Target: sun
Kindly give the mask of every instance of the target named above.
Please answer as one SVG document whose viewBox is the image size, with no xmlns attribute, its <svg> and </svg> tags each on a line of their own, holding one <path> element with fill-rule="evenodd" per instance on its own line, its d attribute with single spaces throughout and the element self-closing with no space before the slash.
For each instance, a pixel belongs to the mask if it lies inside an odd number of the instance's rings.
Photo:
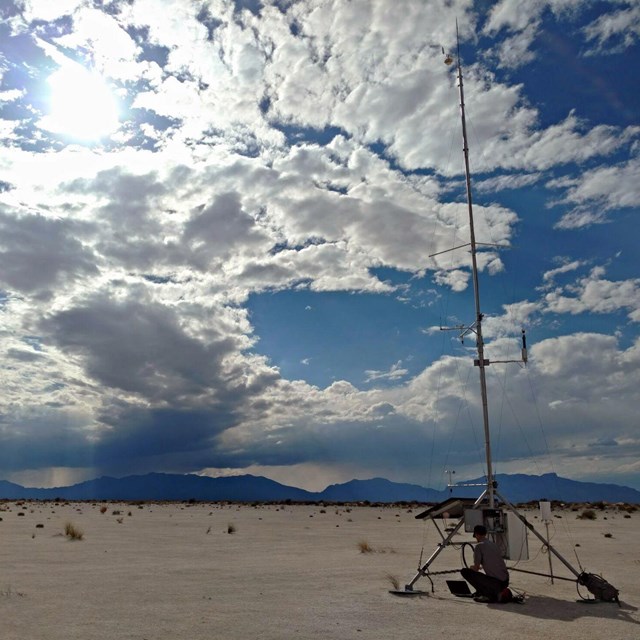
<svg viewBox="0 0 640 640">
<path fill-rule="evenodd" d="M 99 75 L 74 62 L 66 62 L 48 78 L 50 89 L 50 112 L 43 120 L 43 126 L 53 132 L 86 141 L 97 140 L 114 132 L 119 124 L 119 112 L 116 100 L 104 79 Z"/>
</svg>

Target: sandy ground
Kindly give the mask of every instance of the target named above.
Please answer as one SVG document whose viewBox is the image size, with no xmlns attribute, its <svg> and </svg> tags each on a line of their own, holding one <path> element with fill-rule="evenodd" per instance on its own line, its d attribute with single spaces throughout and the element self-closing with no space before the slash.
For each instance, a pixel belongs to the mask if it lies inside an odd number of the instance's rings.
<svg viewBox="0 0 640 640">
<path fill-rule="evenodd" d="M 160 640 L 239 639 L 422 639 L 426 638 L 541 639 L 573 638 L 636 640 L 640 635 L 640 510 L 628 518 L 614 509 L 598 513 L 596 521 L 578 520 L 571 510 L 554 512 L 553 543 L 577 568 L 576 551 L 583 569 L 603 575 L 621 591 L 621 604 L 579 602 L 575 583 L 512 572 L 512 586 L 526 594 L 525 604 L 487 605 L 449 595 L 443 575 L 434 577 L 435 592 L 425 577 L 415 585 L 429 595 L 408 598 L 391 595 L 390 574 L 404 586 L 415 574 L 422 554 L 426 559 L 440 539 L 433 526 L 414 519 L 416 511 L 395 507 L 249 506 L 206 504 L 166 504 L 1 502 L 0 636 L 3 640 L 110 639 Z M 529 538 L 531 560 L 519 566 L 532 570 L 548 571 L 548 556 L 541 552 L 541 544 Z M 449 547 L 432 566 L 433 571 L 462 567 L 460 551 Z M 83 540 L 72 541 L 63 534 L 68 521 L 84 532 Z M 544 531 L 535 511 L 528 511 L 526 517 Z M 571 575 L 554 559 L 556 575 Z M 374 551 L 362 554 L 358 543 L 365 541 Z M 462 533 L 456 540 L 471 541 L 470 535 Z"/>
</svg>

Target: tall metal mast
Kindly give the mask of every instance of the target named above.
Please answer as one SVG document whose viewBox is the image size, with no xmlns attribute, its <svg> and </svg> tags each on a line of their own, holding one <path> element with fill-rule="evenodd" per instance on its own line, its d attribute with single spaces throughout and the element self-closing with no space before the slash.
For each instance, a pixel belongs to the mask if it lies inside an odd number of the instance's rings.
<svg viewBox="0 0 640 640">
<path fill-rule="evenodd" d="M 476 345 L 478 357 L 474 364 L 479 367 L 485 444 L 485 450 L 487 469 L 487 493 L 490 507 L 493 508 L 495 500 L 494 493 L 495 489 L 492 462 L 486 378 L 485 368 L 490 362 L 484 358 L 484 344 L 482 332 L 482 323 L 483 315 L 481 311 L 477 261 L 477 247 L 475 235 L 469 161 L 469 151 L 467 137 L 463 81 L 457 26 L 456 24 L 457 46 L 457 73 L 459 90 L 465 173 L 467 206 L 470 231 L 470 244 L 472 264 L 472 271 L 476 318 L 474 323 L 470 328 L 476 335 Z"/>
</svg>

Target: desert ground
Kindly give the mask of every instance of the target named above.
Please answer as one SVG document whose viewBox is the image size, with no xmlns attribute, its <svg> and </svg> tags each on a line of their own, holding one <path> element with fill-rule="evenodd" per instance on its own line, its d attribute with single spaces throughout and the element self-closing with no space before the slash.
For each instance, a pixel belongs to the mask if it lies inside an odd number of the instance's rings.
<svg viewBox="0 0 640 640">
<path fill-rule="evenodd" d="M 4 640 L 109 640 L 290 639 L 380 639 L 471 638 L 494 639 L 549 638 L 634 640 L 640 636 L 640 510 L 629 514 L 615 507 L 598 510 L 596 520 L 580 520 L 571 508 L 553 510 L 552 543 L 574 566 L 602 575 L 620 590 L 621 603 L 582 603 L 575 583 L 512 571 L 512 587 L 526 596 L 524 604 L 483 604 L 450 595 L 444 580 L 457 574 L 433 576 L 433 593 L 429 579 L 421 578 L 415 586 L 426 594 L 403 598 L 389 593 L 394 578 L 404 587 L 441 539 L 433 524 L 414 519 L 420 508 L 414 506 L 252 505 L 193 503 L 17 502 L 0 502 L 0 637 Z M 528 570 L 548 572 L 548 557 L 539 541 L 529 537 L 530 561 L 518 565 Z M 431 571 L 452 570 L 462 567 L 461 550 L 449 547 L 439 556 Z M 535 508 L 522 512 L 542 533 L 546 531 Z M 556 558 L 552 566 L 556 576 L 571 576 Z M 64 532 L 68 523 L 83 536 L 74 540 Z M 456 541 L 471 541 L 471 535 L 461 532 Z"/>
</svg>

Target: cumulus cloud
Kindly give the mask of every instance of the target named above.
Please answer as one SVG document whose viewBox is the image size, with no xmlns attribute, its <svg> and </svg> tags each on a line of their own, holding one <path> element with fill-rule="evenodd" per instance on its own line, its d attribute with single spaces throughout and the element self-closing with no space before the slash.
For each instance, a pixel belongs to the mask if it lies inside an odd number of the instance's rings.
<svg viewBox="0 0 640 640">
<path fill-rule="evenodd" d="M 2 273 L 0 279 L 6 288 L 28 294 L 47 297 L 51 297 L 56 289 L 64 286 L 67 282 L 98 274 L 93 253 L 86 248 L 78 238 L 83 233 L 82 224 L 76 224 L 71 221 L 62 221 L 35 214 L 22 214 L 3 207 L 0 211 L 0 269 Z M 39 249 L 34 252 L 34 246 Z"/>
<path fill-rule="evenodd" d="M 559 228 L 568 229 L 588 226 L 592 224 L 609 222 L 610 211 L 634 207 L 638 204 L 638 185 L 640 178 L 640 161 L 635 157 L 626 162 L 611 166 L 599 167 L 585 172 L 581 175 L 574 178 L 551 182 L 550 186 L 556 186 L 565 190 L 565 194 L 562 201 L 574 205 L 574 209 L 563 216 L 557 224 Z"/>
<path fill-rule="evenodd" d="M 618 310 L 626 310 L 630 320 L 637 322 L 640 318 L 639 308 L 640 298 L 640 280 L 636 279 L 620 281 L 611 281 L 605 278 L 605 268 L 596 266 L 587 276 L 579 279 L 575 284 L 556 288 L 545 295 L 546 312 L 576 314 L 588 312 L 595 313 L 611 313 Z"/>
</svg>

